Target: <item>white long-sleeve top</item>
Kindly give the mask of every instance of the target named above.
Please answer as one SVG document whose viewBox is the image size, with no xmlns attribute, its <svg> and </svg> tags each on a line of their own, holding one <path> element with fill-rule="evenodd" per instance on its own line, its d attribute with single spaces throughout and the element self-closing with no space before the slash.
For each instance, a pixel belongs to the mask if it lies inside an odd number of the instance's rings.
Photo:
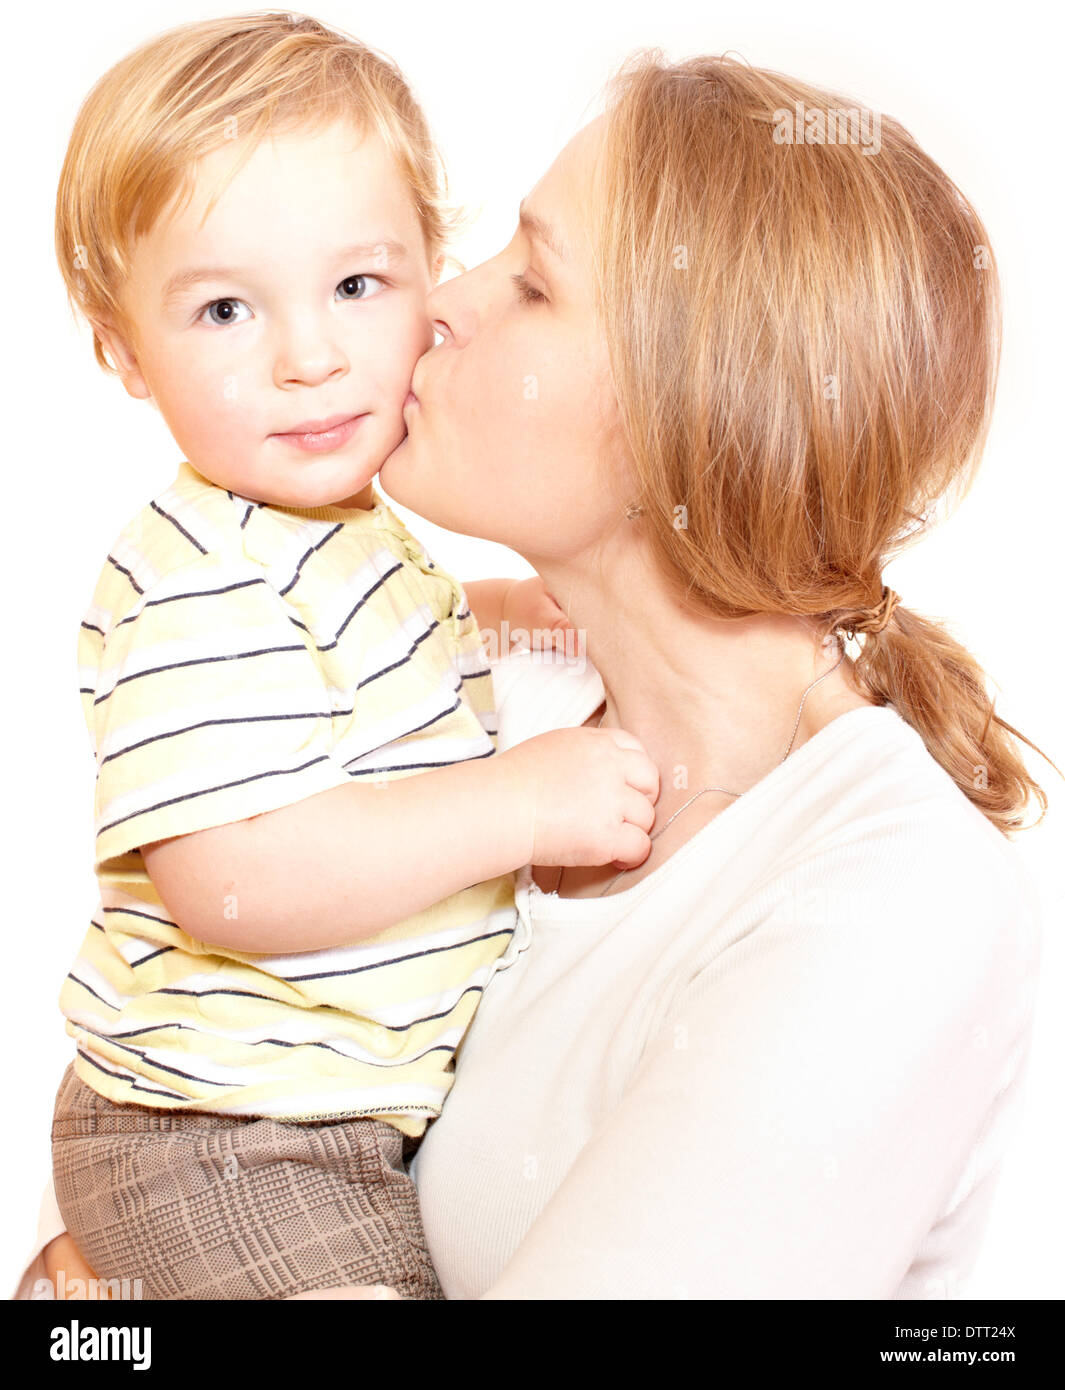
<svg viewBox="0 0 1065 1390">
<path fill-rule="evenodd" d="M 489 987 L 457 1057 L 457 1082 L 413 1162 L 430 1247 L 447 1297 L 916 1299 L 964 1296 L 1020 1095 L 1030 1040 L 1040 933 L 1035 887 L 1013 847 L 969 801 L 892 707 L 866 707 L 837 717 L 632 888 L 600 898 L 567 899 L 541 892 L 525 871 L 518 894 L 523 929 Z M 604 691 L 597 672 L 525 655 L 494 668 L 502 748 L 549 729 L 582 724 Z"/>
<path fill-rule="evenodd" d="M 430 1249 L 448 1298 L 710 1298 L 919 1299 L 963 1296 L 1020 1099 L 1029 1049 L 1040 939 L 1036 892 L 1016 850 L 972 805 L 892 707 L 854 709 L 832 721 L 632 888 L 600 898 L 567 899 L 539 891 L 526 868 L 519 877 L 520 927 L 493 977 L 456 1059 L 456 1081 L 413 1164 Z M 524 653 L 494 665 L 501 750 L 543 731 L 582 724 L 603 698 L 595 669 Z M 42 1208 L 38 1249 L 62 1228 L 49 1187 Z M 19 1295 L 29 1296 L 42 1267 L 38 1255 L 25 1271 Z"/>
</svg>

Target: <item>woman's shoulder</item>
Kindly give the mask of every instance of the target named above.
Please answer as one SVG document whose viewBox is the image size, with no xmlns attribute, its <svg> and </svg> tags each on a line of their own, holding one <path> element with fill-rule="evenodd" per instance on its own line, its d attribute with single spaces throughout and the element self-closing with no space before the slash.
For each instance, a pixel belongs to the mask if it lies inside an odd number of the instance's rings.
<svg viewBox="0 0 1065 1390">
<path fill-rule="evenodd" d="M 851 785 L 851 804 L 855 818 L 874 840 L 878 823 L 883 827 L 884 837 L 906 844 L 911 873 L 935 874 L 936 867 L 963 869 L 965 879 L 975 885 L 998 882 L 1011 891 L 1019 885 L 1030 889 L 1031 881 L 1017 846 L 997 829 L 956 780 L 935 757 L 918 732 L 890 705 L 866 707 L 856 718 L 852 711 L 844 777 Z M 973 767 L 974 780 L 982 769 Z"/>
<path fill-rule="evenodd" d="M 750 947 L 800 940 L 821 950 L 865 953 L 880 971 L 944 970 L 962 956 L 976 969 L 1007 966 L 1003 976 L 1032 978 L 1040 954 L 1042 908 L 1037 883 L 1020 850 L 995 828 L 927 749 L 919 733 L 890 706 L 864 706 L 832 721 L 743 797 L 724 810 L 670 860 L 675 922 L 685 922 L 684 938 L 702 962 L 715 958 L 724 931 L 753 932 Z M 722 902 L 733 904 L 722 920 Z"/>
<path fill-rule="evenodd" d="M 927 747 L 919 732 L 889 704 L 852 710 L 827 726 L 810 745 L 810 763 L 781 790 L 808 802 L 808 834 L 800 830 L 796 839 L 797 857 L 815 867 L 824 857 L 852 867 L 855 882 L 923 894 L 927 900 L 949 899 L 959 905 L 1018 903 L 1027 914 L 1033 906 L 1034 881 L 1018 848 L 992 824 Z"/>
<path fill-rule="evenodd" d="M 490 663 L 499 730 L 498 748 L 502 752 L 520 742 L 555 729 L 575 727 L 583 723 L 602 701 L 604 690 L 602 680 L 592 663 L 581 653 L 570 654 L 553 651 L 518 650 Z"/>
<path fill-rule="evenodd" d="M 852 728 L 840 749 L 842 765 L 822 770 L 831 801 L 808 836 L 798 832 L 795 858 L 777 882 L 782 891 L 772 929 L 824 953 L 825 968 L 847 981 L 863 968 L 904 1007 L 933 1021 L 954 1011 L 980 1013 L 982 1026 L 1000 1028 L 1003 1048 L 1030 1025 L 1042 949 L 1043 911 L 1038 883 L 1021 849 L 994 826 L 927 748 L 920 734 L 889 705 L 847 717 Z"/>
</svg>

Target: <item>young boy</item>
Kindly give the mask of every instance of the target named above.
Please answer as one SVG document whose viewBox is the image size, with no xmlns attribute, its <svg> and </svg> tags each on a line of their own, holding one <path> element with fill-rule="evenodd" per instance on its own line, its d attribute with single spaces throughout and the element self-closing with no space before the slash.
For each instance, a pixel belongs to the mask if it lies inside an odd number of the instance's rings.
<svg viewBox="0 0 1065 1390">
<path fill-rule="evenodd" d="M 78 1053 L 57 1094 L 52 1143 L 57 1200 L 70 1232 L 99 1276 L 138 1280 L 148 1298 L 276 1298 L 338 1284 L 385 1283 L 407 1297 L 441 1298 L 406 1163 L 450 1090 L 456 1052 L 482 992 L 514 939 L 513 871 L 524 863 L 640 863 L 647 839 L 626 815 L 635 788 L 653 802 L 657 773 L 632 739 L 615 731 L 564 730 L 497 753 L 490 674 L 463 588 L 438 568 L 373 490 L 372 479 L 400 440 L 412 366 L 433 341 L 423 302 L 439 268 L 444 233 L 437 162 L 420 112 L 397 70 L 361 45 L 304 17 L 259 14 L 186 26 L 145 44 L 101 78 L 78 113 L 57 199 L 57 251 L 72 300 L 92 324 L 97 358 L 135 397 L 154 401 L 184 455 L 176 480 L 132 519 L 110 552 L 80 634 L 81 694 L 98 764 L 95 862 L 101 901 L 59 1000 Z M 535 581 L 509 587 L 512 625 L 560 617 Z M 505 584 L 478 588 L 497 611 Z"/>
</svg>

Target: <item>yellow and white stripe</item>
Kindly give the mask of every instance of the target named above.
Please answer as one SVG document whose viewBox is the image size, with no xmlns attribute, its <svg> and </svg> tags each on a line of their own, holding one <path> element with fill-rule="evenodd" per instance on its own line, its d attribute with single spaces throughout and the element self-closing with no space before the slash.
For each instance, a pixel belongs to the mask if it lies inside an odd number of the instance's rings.
<svg viewBox="0 0 1065 1390">
<path fill-rule="evenodd" d="M 145 871 L 139 845 L 273 810 L 358 777 L 388 780 L 496 753 L 491 677 L 461 585 L 439 568 L 379 497 L 372 511 L 285 508 L 255 503 L 214 486 L 183 462 L 174 484 L 133 519 L 113 546 L 82 624 L 78 653 L 83 705 L 97 760 L 95 861 L 101 900 L 60 996 L 82 1080 L 113 1101 L 293 1119 L 376 1115 L 415 1137 L 439 1111 L 453 1079 L 453 1057 L 493 971 L 505 965 L 515 926 L 512 874 L 477 884 L 357 945 L 283 956 L 235 952 L 196 941 L 171 920 Z"/>
</svg>

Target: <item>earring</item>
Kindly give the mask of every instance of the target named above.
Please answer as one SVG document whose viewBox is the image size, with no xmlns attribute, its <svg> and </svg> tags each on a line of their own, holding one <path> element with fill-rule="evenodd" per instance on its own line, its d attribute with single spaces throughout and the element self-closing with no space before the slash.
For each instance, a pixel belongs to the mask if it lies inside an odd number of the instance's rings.
<svg viewBox="0 0 1065 1390">
<path fill-rule="evenodd" d="M 626 507 L 625 514 L 626 519 L 633 520 L 644 514 L 644 508 L 631 504 Z"/>
</svg>

